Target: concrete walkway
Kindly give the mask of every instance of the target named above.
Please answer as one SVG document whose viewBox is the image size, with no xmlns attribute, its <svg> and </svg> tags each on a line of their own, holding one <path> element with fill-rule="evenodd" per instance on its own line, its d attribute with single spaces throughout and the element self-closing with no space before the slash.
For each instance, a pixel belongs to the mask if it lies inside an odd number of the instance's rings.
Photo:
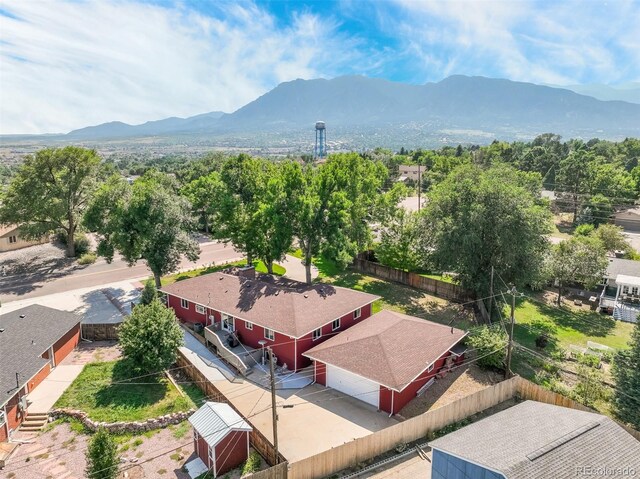
<svg viewBox="0 0 640 479">
<path fill-rule="evenodd" d="M 192 334 L 185 330 L 184 333 L 184 346 L 178 348 L 198 369 L 206 378 L 213 382 L 223 380 L 231 381 L 235 378 L 235 374 L 223 361 L 195 338 Z"/>
<path fill-rule="evenodd" d="M 306 282 L 306 271 L 301 259 L 295 257 L 290 255 L 286 255 L 285 260 L 278 263 L 286 269 L 285 277 L 298 281 L 302 282 Z M 317 278 L 318 274 L 318 270 L 313 264 L 311 267 L 311 275 L 313 279 Z"/>
<path fill-rule="evenodd" d="M 27 399 L 30 403 L 29 408 L 29 413 L 47 413 L 70 385 L 77 377 L 83 369 L 85 365 L 69 365 L 61 364 L 54 369 L 32 392 L 28 394 Z"/>
</svg>

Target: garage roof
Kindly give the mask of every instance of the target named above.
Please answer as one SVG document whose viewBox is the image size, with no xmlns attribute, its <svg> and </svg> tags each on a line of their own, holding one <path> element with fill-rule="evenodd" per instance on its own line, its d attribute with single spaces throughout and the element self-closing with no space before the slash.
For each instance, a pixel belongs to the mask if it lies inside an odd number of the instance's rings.
<svg viewBox="0 0 640 479">
<path fill-rule="evenodd" d="M 335 366 L 374 381 L 386 387 L 400 392 L 413 381 L 426 369 L 468 334 L 461 330 L 397 312 L 387 310 L 383 310 L 329 339 L 303 354 L 312 359 Z"/>
<path fill-rule="evenodd" d="M 73 313 L 59 310 L 39 305 L 33 305 L 0 315 L 0 356 L 1 360 L 0 375 L 0 406 L 7 402 L 22 387 L 49 361 L 41 356 L 48 349 L 81 321 L 80 317 Z M 19 376 L 16 383 L 16 372 Z"/>
<path fill-rule="evenodd" d="M 231 406 L 225 403 L 207 402 L 188 418 L 188 420 L 201 437 L 206 441 L 209 446 L 214 447 L 225 437 L 232 431 L 246 431 L 250 432 L 252 428 Z"/>
<path fill-rule="evenodd" d="M 221 273 L 212 273 L 182 281 L 163 287 L 161 291 L 222 312 L 232 316 L 296 338 L 301 337 L 324 325 L 374 301 L 380 297 L 370 294 L 326 284 L 308 285 L 304 283 L 264 275 L 254 279 Z"/>
</svg>

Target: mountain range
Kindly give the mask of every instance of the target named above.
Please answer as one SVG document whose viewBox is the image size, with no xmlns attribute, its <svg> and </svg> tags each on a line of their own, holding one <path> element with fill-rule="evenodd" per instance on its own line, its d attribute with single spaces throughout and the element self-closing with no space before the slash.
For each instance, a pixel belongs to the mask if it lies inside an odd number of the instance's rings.
<svg viewBox="0 0 640 479">
<path fill-rule="evenodd" d="M 212 112 L 186 118 L 169 118 L 137 125 L 131 125 L 117 121 L 75 130 L 63 136 L 65 140 L 103 140 L 121 138 L 183 136 L 227 139 L 251 135 L 265 139 L 275 135 L 278 142 L 290 135 L 294 137 L 302 132 L 312 141 L 315 120 L 325 120 L 329 137 L 355 148 L 368 146 L 369 135 L 377 136 L 378 145 L 387 146 L 402 144 L 409 146 L 426 138 L 460 142 L 499 139 L 529 138 L 544 132 L 558 133 L 566 137 L 601 138 L 619 139 L 628 136 L 640 136 L 640 105 L 622 101 L 604 101 L 566 89 L 500 79 L 455 75 L 436 83 L 413 85 L 360 76 L 345 76 L 332 79 L 296 80 L 282 83 L 270 91 L 232 113 Z"/>
</svg>

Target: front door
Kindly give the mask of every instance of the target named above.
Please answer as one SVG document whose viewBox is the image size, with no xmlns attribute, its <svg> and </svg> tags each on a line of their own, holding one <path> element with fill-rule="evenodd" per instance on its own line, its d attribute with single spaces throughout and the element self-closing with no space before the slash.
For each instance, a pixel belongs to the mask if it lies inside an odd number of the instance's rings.
<svg viewBox="0 0 640 479">
<path fill-rule="evenodd" d="M 223 331 L 233 332 L 234 330 L 234 318 L 230 316 L 223 314 L 222 315 L 222 323 L 221 327 Z"/>
</svg>

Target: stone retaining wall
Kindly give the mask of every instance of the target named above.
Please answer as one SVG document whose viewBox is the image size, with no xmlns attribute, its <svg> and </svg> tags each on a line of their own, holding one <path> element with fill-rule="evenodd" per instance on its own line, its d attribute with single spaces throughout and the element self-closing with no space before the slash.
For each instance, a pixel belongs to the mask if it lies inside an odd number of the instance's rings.
<svg viewBox="0 0 640 479">
<path fill-rule="evenodd" d="M 109 433 L 136 433 L 148 431 L 166 427 L 170 425 L 178 424 L 187 419 L 190 415 L 194 413 L 195 409 L 184 412 L 179 412 L 166 415 L 144 421 L 119 422 L 111 423 L 95 421 L 89 418 L 84 411 L 67 408 L 53 409 L 49 414 L 51 418 L 55 419 L 63 417 L 69 417 L 79 420 L 85 427 L 91 431 L 95 431 L 101 427 L 105 428 Z"/>
</svg>

